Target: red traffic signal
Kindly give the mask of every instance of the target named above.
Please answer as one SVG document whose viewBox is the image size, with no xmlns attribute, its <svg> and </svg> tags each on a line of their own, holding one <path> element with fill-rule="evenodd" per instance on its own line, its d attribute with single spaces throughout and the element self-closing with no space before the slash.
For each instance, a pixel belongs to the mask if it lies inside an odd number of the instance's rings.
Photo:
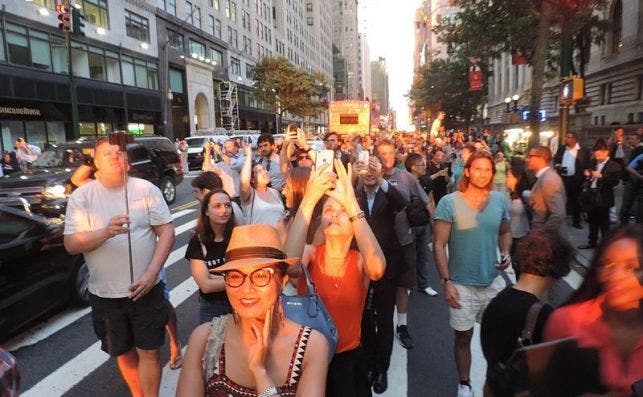
<svg viewBox="0 0 643 397">
<path fill-rule="evenodd" d="M 58 13 L 58 18 L 60 22 L 59 25 L 59 29 L 65 33 L 69 33 L 71 30 L 71 25 L 70 6 L 67 4 L 62 4 L 60 3 L 56 5 L 56 9 Z"/>
</svg>

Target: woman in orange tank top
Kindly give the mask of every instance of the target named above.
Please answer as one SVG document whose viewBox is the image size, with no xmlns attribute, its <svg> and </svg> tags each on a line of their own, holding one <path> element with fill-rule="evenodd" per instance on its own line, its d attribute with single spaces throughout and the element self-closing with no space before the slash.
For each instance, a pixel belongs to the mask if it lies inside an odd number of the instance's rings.
<svg viewBox="0 0 643 397">
<path fill-rule="evenodd" d="M 383 277 L 386 264 L 381 248 L 367 223 L 356 199 L 351 181 L 351 166 L 346 170 L 340 160 L 335 160 L 334 164 L 337 174 L 333 173 L 329 164 L 312 172 L 306 192 L 288 234 L 286 249 L 288 256 L 302 257 L 302 264 L 308 268 L 319 295 L 337 326 L 339 339 L 336 352 L 329 366 L 326 389 L 326 396 L 367 396 L 371 395 L 360 346 L 362 314 L 369 282 Z M 321 218 L 321 227 L 325 240 L 324 244 L 315 246 L 305 244 L 306 232 L 315 207 L 325 197 Z M 350 249 L 354 238 L 359 250 Z"/>
</svg>

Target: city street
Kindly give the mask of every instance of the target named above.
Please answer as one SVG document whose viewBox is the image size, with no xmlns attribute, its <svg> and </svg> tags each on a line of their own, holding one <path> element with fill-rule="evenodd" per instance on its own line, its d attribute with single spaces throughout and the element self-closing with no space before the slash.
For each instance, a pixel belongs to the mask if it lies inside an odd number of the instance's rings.
<svg viewBox="0 0 643 397">
<path fill-rule="evenodd" d="M 4 343 L 4 348 L 12 351 L 19 361 L 22 371 L 22 389 L 25 396 L 88 396 L 100 391 L 101 396 L 127 396 L 127 390 L 114 361 L 101 351 L 93 330 L 89 308 L 68 308 L 57 315 Z M 454 395 L 457 382 L 456 372 L 452 352 L 452 333 L 448 325 L 448 312 L 439 283 L 434 282 L 432 286 L 440 292 L 440 296 L 433 298 L 415 292 L 411 293 L 409 323 L 410 331 L 415 340 L 415 348 L 407 352 L 395 341 L 389 377 L 389 389 L 383 396 L 407 396 L 416 397 Z M 186 344 L 191 331 L 197 324 L 198 303 L 195 284 L 191 277 L 187 263 L 183 258 L 191 230 L 194 226 L 197 207 L 191 192 L 190 183 L 191 175 L 177 188 L 177 201 L 172 207 L 176 233 L 176 243 L 165 265 L 171 289 L 171 300 L 178 312 L 180 341 Z M 557 286 L 552 296 L 557 302 L 572 291 L 570 286 L 577 287 L 582 279 L 583 268 L 577 265 L 570 275 Z M 481 395 L 481 386 L 485 371 L 476 331 L 473 360 L 472 379 L 477 395 Z M 170 370 L 165 364 L 160 395 L 173 396 L 179 371 Z M 438 279 L 432 262 L 429 270 L 433 280 Z M 163 361 L 167 363 L 167 345 L 163 349 Z"/>
</svg>

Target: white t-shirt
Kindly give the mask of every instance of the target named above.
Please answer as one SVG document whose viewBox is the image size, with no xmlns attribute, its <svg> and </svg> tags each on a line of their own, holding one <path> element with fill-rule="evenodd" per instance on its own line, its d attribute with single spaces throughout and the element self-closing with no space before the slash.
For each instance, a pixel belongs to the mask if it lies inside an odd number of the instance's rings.
<svg viewBox="0 0 643 397">
<path fill-rule="evenodd" d="M 146 271 L 153 256 L 157 239 L 152 227 L 172 222 L 172 217 L 160 191 L 156 186 L 146 180 L 129 177 L 128 182 L 129 207 L 130 213 L 133 268 L 133 276 L 134 282 Z M 79 232 L 94 231 L 107 227 L 111 218 L 118 215 L 126 214 L 123 188 L 106 188 L 97 179 L 78 188 L 70 197 L 67 206 L 64 235 L 69 235 Z M 89 290 L 92 294 L 106 298 L 119 298 L 128 297 L 130 283 L 127 234 L 120 234 L 107 240 L 95 250 L 84 253 L 89 271 Z M 157 277 L 157 283 L 161 279 Z"/>
</svg>

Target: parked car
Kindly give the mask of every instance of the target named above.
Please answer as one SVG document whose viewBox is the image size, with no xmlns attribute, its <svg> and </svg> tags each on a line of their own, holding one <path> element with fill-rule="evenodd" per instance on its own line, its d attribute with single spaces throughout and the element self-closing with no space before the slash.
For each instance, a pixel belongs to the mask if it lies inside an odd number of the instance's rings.
<svg viewBox="0 0 643 397">
<path fill-rule="evenodd" d="M 73 189 L 70 178 L 76 168 L 82 164 L 86 155 L 93 154 L 94 141 L 80 140 L 79 141 L 50 145 L 37 160 L 33 162 L 28 170 L 10 174 L 0 178 L 0 204 L 22 208 L 26 204 L 31 206 L 32 211 L 48 216 L 59 216 L 65 213 L 67 200 Z M 129 175 L 147 180 L 159 187 L 167 203 L 173 203 L 176 197 L 176 187 L 183 179 L 179 156 L 173 143 L 167 137 L 140 137 L 127 147 L 129 160 L 131 164 Z"/>
<path fill-rule="evenodd" d="M 63 246 L 63 237 L 64 221 L 60 218 L 47 218 L 0 204 L 0 342 L 58 308 L 71 302 L 75 304 L 86 305 L 89 299 L 88 285 L 89 277 L 87 266 L 82 255 L 69 255 Z"/>
<path fill-rule="evenodd" d="M 197 170 L 201 170 L 204 157 L 204 150 L 203 148 L 206 143 L 212 141 L 219 144 L 222 144 L 231 137 L 227 135 L 202 135 L 187 137 L 185 139 L 188 145 L 188 168 L 190 171 Z"/>
</svg>

